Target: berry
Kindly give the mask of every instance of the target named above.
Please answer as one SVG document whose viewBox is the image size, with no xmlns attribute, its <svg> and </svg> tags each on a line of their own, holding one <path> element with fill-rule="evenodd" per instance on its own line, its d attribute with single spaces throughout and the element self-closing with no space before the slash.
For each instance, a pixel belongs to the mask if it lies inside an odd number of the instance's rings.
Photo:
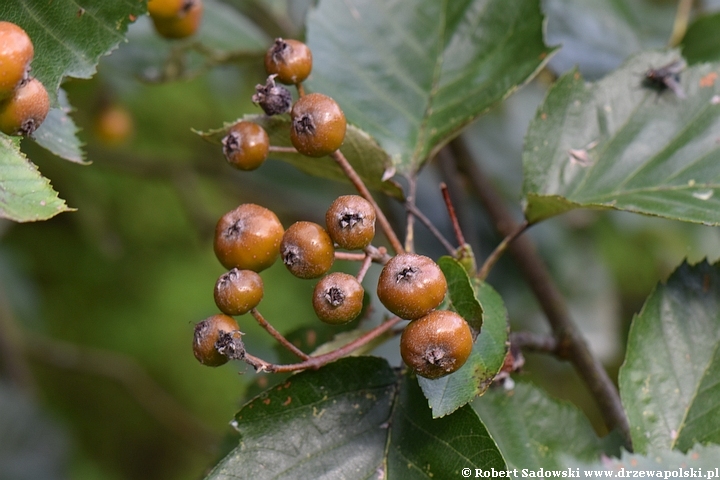
<svg viewBox="0 0 720 480">
<path fill-rule="evenodd" d="M 39 80 L 32 78 L 16 89 L 13 96 L 0 103 L 0 131 L 9 135 L 20 135 L 29 136 L 36 130 L 45 119 L 49 111 L 50 105 L 49 97 L 45 88 Z"/>
<path fill-rule="evenodd" d="M 108 146 L 116 146 L 125 142 L 132 134 L 134 129 L 133 120 L 128 110 L 121 105 L 111 105 L 101 111 L 97 117 L 95 123 L 95 134 L 99 141 Z"/>
<path fill-rule="evenodd" d="M 202 18 L 203 7 L 202 0 L 150 0 L 148 3 L 148 12 L 153 22 L 156 31 L 162 36 L 169 39 L 179 39 L 188 37 L 196 33 Z"/>
<path fill-rule="evenodd" d="M 280 85 L 276 85 L 274 79 L 278 75 L 270 75 L 267 80 L 265 85 L 256 85 L 255 93 L 252 97 L 253 103 L 259 105 L 267 115 L 271 116 L 290 112 L 292 105 L 292 95 L 288 89 Z"/>
<path fill-rule="evenodd" d="M 337 198 L 331 205 L 326 213 L 326 220 L 327 230 L 333 241 L 341 248 L 350 250 L 363 249 L 371 243 L 375 234 L 375 228 L 376 212 L 371 203 L 357 195 L 345 195 Z"/>
<path fill-rule="evenodd" d="M 303 43 L 297 40 L 277 38 L 271 48 L 267 51 L 264 62 L 267 73 L 271 75 L 276 73 L 278 82 L 286 84 L 298 84 L 305 80 L 309 75 L 312 69 L 312 54 L 310 49 Z"/>
<path fill-rule="evenodd" d="M 344 141 L 346 129 L 346 120 L 344 114 L 337 103 L 330 97 L 317 93 L 311 93 L 300 98 L 293 107 L 291 113 L 292 123 L 290 135 L 292 145 L 302 154 L 312 157 L 321 157 L 336 151 Z"/>
<path fill-rule="evenodd" d="M 472 351 L 473 343 L 471 331 L 466 321 L 456 313 L 444 310 L 437 310 L 409 323 L 401 335 L 400 351 L 404 362 L 416 371 L 418 375 L 428 378 L 433 379 L 447 375 L 456 371 L 466 362 Z"/>
<path fill-rule="evenodd" d="M 31 40 L 25 31 L 20 27 L 10 22 L 4 21 L 0 21 L 0 100 L 11 97 L 21 81 L 27 77 L 30 63 L 34 55 L 34 48 Z"/>
<path fill-rule="evenodd" d="M 340 272 L 334 272 L 322 278 L 315 287 L 312 299 L 313 307 L 319 319 L 327 324 L 338 325 L 353 321 L 360 313 L 363 305 L 364 289 L 354 276 Z"/>
<path fill-rule="evenodd" d="M 307 279 L 317 278 L 325 274 L 331 267 L 334 261 L 334 247 L 331 238 L 321 226 L 315 223 L 304 221 L 299 221 L 289 227 L 283 236 L 280 248 L 283 261 L 290 272 L 298 278 Z"/>
<path fill-rule="evenodd" d="M 221 333 L 231 334 L 240 330 L 237 323 L 232 317 L 222 314 L 216 314 L 198 323 L 195 327 L 194 331 L 193 352 L 197 360 L 201 363 L 208 366 L 219 366 L 227 363 L 228 357 L 220 353 L 216 347 L 216 343 L 221 339 Z"/>
<path fill-rule="evenodd" d="M 238 169 L 247 171 L 259 168 L 267 158 L 269 149 L 269 138 L 265 130 L 259 125 L 255 123 L 247 121 L 240 121 L 231 127 L 227 135 L 222 139 L 223 151 L 226 159 L 230 165 Z"/>
<path fill-rule="evenodd" d="M 384 267 L 378 280 L 377 293 L 379 299 L 387 309 L 397 316 L 406 319 L 416 319 L 426 315 L 441 303 L 445 296 L 447 289 L 447 282 L 439 266 L 431 258 L 413 253 L 401 253 L 392 258 Z"/>
<path fill-rule="evenodd" d="M 228 269 L 237 268 L 241 270 L 252 270 L 258 272 L 271 266 L 279 255 L 279 248 L 284 232 L 282 225 L 276 215 L 271 211 L 263 207 L 253 204 L 243 204 L 222 216 L 216 226 L 214 242 L 214 251 L 220 263 Z"/>
<path fill-rule="evenodd" d="M 214 294 L 215 303 L 222 312 L 228 315 L 243 315 L 258 305 L 263 297 L 263 283 L 261 277 L 256 272 L 249 270 L 239 270 L 235 268 L 220 276 L 215 285 Z"/>
</svg>

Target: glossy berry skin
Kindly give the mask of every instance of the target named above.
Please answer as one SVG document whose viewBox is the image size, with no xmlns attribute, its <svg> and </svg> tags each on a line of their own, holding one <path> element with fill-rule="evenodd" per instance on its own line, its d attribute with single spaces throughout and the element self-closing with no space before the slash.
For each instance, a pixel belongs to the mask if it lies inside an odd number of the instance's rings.
<svg viewBox="0 0 720 480">
<path fill-rule="evenodd" d="M 0 131 L 9 135 L 18 135 L 29 136 L 41 125 L 49 112 L 50 104 L 48 93 L 42 83 L 36 78 L 32 78 L 16 89 L 12 97 L 0 102 Z"/>
<path fill-rule="evenodd" d="M 266 72 L 270 75 L 277 75 L 277 80 L 282 83 L 291 85 L 300 83 L 308 77 L 312 69 L 312 54 L 310 49 L 303 43 L 297 40 L 277 38 L 271 48 L 267 52 L 264 60 Z"/>
<path fill-rule="evenodd" d="M 156 31 L 165 38 L 170 39 L 179 39 L 191 36 L 197 32 L 202 18 L 203 8 L 202 0 L 150 0 L 148 4 L 148 12 L 153 22 Z"/>
<path fill-rule="evenodd" d="M 456 313 L 444 310 L 435 310 L 425 316 L 413 321 L 408 324 L 402 334 L 400 344 L 400 350 L 403 361 L 421 376 L 431 379 L 436 379 L 454 372 L 464 365 L 472 352 L 473 342 L 471 331 L 466 321 Z"/>
<path fill-rule="evenodd" d="M 10 22 L 4 21 L 0 21 L 0 100 L 11 97 L 20 83 L 27 75 L 31 61 L 34 55 L 34 48 L 31 40 L 25 31 L 20 27 Z"/>
<path fill-rule="evenodd" d="M 319 225 L 313 222 L 299 221 L 289 227 L 283 236 L 280 250 L 283 261 L 290 272 L 298 278 L 307 279 L 317 278 L 328 272 L 334 262 L 334 247 L 331 239 L 325 230 Z"/>
<path fill-rule="evenodd" d="M 377 293 L 379 299 L 388 310 L 399 317 L 412 320 L 426 315 L 440 304 L 444 298 L 447 290 L 447 283 L 443 273 L 437 264 L 428 257 L 412 253 L 401 253 L 392 258 L 384 267 L 378 280 Z"/>
<path fill-rule="evenodd" d="M 375 234 L 376 213 L 372 204 L 359 195 L 345 195 L 337 198 L 331 205 L 326 213 L 326 222 L 327 230 L 333 241 L 341 248 L 351 250 L 363 249 L 371 243 Z"/>
<path fill-rule="evenodd" d="M 222 216 L 216 226 L 214 242 L 214 251 L 220 263 L 228 269 L 252 270 L 258 272 L 270 267 L 275 261 L 279 255 L 280 243 L 283 237 L 284 230 L 277 216 L 271 211 L 263 207 L 253 204 L 243 204 Z"/>
<path fill-rule="evenodd" d="M 249 270 L 239 270 L 236 268 L 220 276 L 215 285 L 214 294 L 215 303 L 222 312 L 228 315 L 242 315 L 246 313 L 257 306 L 263 298 L 264 288 L 262 279 L 256 272 Z"/>
<path fill-rule="evenodd" d="M 232 317 L 222 314 L 218 314 L 207 318 L 196 325 L 194 331 L 193 352 L 197 360 L 204 365 L 215 367 L 227 363 L 228 359 L 225 355 L 220 354 L 215 347 L 216 342 L 219 340 L 221 332 L 230 333 L 239 330 L 238 324 Z"/>
<path fill-rule="evenodd" d="M 322 278 L 315 287 L 312 299 L 313 307 L 319 319 L 327 324 L 338 325 L 348 323 L 356 318 L 361 312 L 363 304 L 364 289 L 354 276 L 340 272 L 334 272 Z"/>
<path fill-rule="evenodd" d="M 325 95 L 317 93 L 311 93 L 300 98 L 294 105 L 291 112 L 292 124 L 290 134 L 291 144 L 302 154 L 312 157 L 321 157 L 330 154 L 340 148 L 344 140 L 346 131 L 346 120 L 344 114 L 337 103 L 331 98 Z"/>
<path fill-rule="evenodd" d="M 269 147 L 269 138 L 265 130 L 259 125 L 255 123 L 247 121 L 240 121 L 231 127 L 228 133 L 222 140 L 223 150 L 225 157 L 229 164 L 235 168 L 247 171 L 256 169 L 260 167 L 268 157 Z"/>
</svg>

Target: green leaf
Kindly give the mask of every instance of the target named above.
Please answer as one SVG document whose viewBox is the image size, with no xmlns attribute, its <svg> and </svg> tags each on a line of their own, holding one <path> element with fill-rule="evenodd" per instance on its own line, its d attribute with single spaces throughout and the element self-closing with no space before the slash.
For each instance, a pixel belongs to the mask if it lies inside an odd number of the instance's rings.
<svg viewBox="0 0 720 480">
<path fill-rule="evenodd" d="M 396 198 L 403 199 L 402 188 L 394 182 L 383 179 L 387 169 L 390 168 L 390 160 L 386 152 L 381 149 L 366 133 L 353 126 L 349 125 L 341 151 L 365 183 L 371 189 L 380 190 Z M 331 157 L 310 158 L 298 153 L 289 153 L 271 152 L 270 157 L 288 162 L 306 173 L 317 176 L 334 180 L 348 182 L 347 178 Z M 282 115 L 269 117 L 262 115 L 247 115 L 242 119 L 255 122 L 262 126 L 268 133 L 271 145 L 278 146 L 291 147 L 290 136 L 291 121 L 288 115 Z M 220 145 L 221 140 L 233 124 L 229 123 L 222 128 L 207 132 L 196 132 L 208 141 Z"/>
<path fill-rule="evenodd" d="M 453 309 L 467 321 L 470 326 L 473 333 L 474 340 L 480 332 L 483 322 L 483 309 L 475 294 L 471 281 L 465 268 L 460 262 L 449 256 L 442 256 L 437 262 L 443 272 L 448 284 L 448 294 L 450 298 Z"/>
<path fill-rule="evenodd" d="M 720 12 L 714 14 L 702 16 L 696 19 L 690 24 L 682 42 L 682 54 L 690 64 L 705 62 L 715 62 L 720 61 Z"/>
<path fill-rule="evenodd" d="M 86 0 L 41 2 L 20 0 L 4 0 L 0 5 L 0 19 L 10 21 L 24 28 L 32 40 L 35 48 L 35 54 L 32 64 L 32 74 L 44 84 L 54 104 L 57 105 L 57 92 L 64 77 L 89 78 L 94 75 L 99 58 L 112 50 L 123 40 L 127 25 L 146 11 L 146 2 L 134 0 Z"/>
<path fill-rule="evenodd" d="M 672 31 L 677 6 L 670 2 L 665 3 L 652 0 L 619 1 L 613 0 L 542 0 L 542 6 L 547 18 L 547 34 L 546 38 L 549 43 L 562 45 L 561 49 L 550 61 L 549 66 L 556 71 L 562 73 L 576 66 L 582 74 L 588 78 L 599 78 L 618 67 L 627 57 L 642 50 L 653 48 L 661 48 L 666 45 Z"/>
<path fill-rule="evenodd" d="M 350 0 L 341 2 L 326 0 L 308 15 L 308 43 L 313 51 L 314 65 L 308 88 L 335 97 L 351 122 L 370 134 L 390 155 L 398 173 L 413 174 L 436 151 L 479 115 L 531 78 L 544 64 L 553 50 L 543 44 L 542 27 L 543 19 L 537 0 L 472 0 L 395 2 Z"/>
<path fill-rule="evenodd" d="M 19 150 L 20 138 L 10 138 L 0 133 L 0 216 L 19 222 L 45 220 L 54 216 L 59 213 L 71 210 L 52 188 L 48 180 L 41 176 L 36 166 L 29 161 Z"/>
<path fill-rule="evenodd" d="M 492 437 L 471 407 L 466 405 L 451 415 L 440 419 L 432 418 L 416 381 L 406 375 L 401 385 L 399 398 L 392 418 L 387 456 L 388 480 L 394 479 L 463 478 L 462 469 L 502 470 L 506 469 L 505 462 Z"/>
<path fill-rule="evenodd" d="M 557 469 L 568 468 L 565 458 L 570 457 L 584 461 L 595 461 L 602 452 L 602 445 L 587 417 L 574 405 L 551 398 L 541 389 L 531 384 L 520 382 L 511 390 L 493 388 L 474 402 L 473 406 L 495 440 L 510 468 L 545 469 Z"/>
<path fill-rule="evenodd" d="M 667 475 L 671 477 L 681 477 L 684 473 L 687 477 L 704 478 L 718 478 L 718 460 L 720 456 L 720 446 L 716 445 L 698 446 L 685 453 L 669 450 L 654 451 L 647 455 L 624 452 L 620 458 L 606 458 L 593 464 L 577 465 L 581 469 L 587 471 L 592 470 L 596 472 L 595 477 L 607 477 L 602 470 L 608 470 L 613 471 L 613 477 L 618 478 L 617 473 L 622 471 L 626 477 L 640 478 L 641 470 L 645 470 L 643 477 L 649 477 L 648 473 L 653 473 L 655 477 L 663 478 Z M 707 477 L 712 473 L 714 477 Z"/>
<path fill-rule="evenodd" d="M 659 53 L 651 52 L 635 56 L 616 72 L 596 83 L 586 84 L 577 71 L 566 74 L 554 85 L 530 126 L 523 156 L 526 201 L 525 216 L 533 223 L 575 208 L 609 208 L 710 225 L 720 225 L 720 144 L 716 141 L 720 120 L 720 82 L 716 82 L 718 65 L 705 64 L 689 68 L 682 73 L 681 85 L 688 98 L 681 98 L 668 89 L 662 92 L 642 86 L 643 76 L 649 67 L 660 67 L 680 58 L 676 52 Z"/>
<path fill-rule="evenodd" d="M 289 478 L 298 479 L 367 479 L 383 473 L 383 478 L 427 478 L 428 474 L 441 478 L 459 477 L 461 468 L 504 468 L 502 457 L 485 428 L 470 407 L 465 407 L 451 416 L 438 420 L 433 420 L 415 380 L 406 376 L 400 378 L 383 359 L 372 357 L 347 357 L 316 370 L 298 373 L 247 403 L 236 416 L 234 425 L 241 435 L 239 446 L 217 465 L 207 478 L 212 480 Z"/>
<path fill-rule="evenodd" d="M 660 284 L 647 300 L 640 313 L 634 318 L 629 334 L 626 357 L 619 374 L 620 394 L 629 419 L 633 446 L 636 452 L 647 453 L 663 449 L 687 450 L 697 443 L 720 443 L 720 266 L 703 262 L 693 266 L 684 263 L 675 271 L 664 285 Z"/>
<path fill-rule="evenodd" d="M 472 353 L 464 365 L 453 374 L 433 380 L 419 377 L 418 381 L 432 409 L 433 417 L 440 417 L 450 414 L 486 391 L 503 364 L 508 349 L 508 315 L 501 297 L 488 283 L 481 283 L 475 287 L 477 299 L 482 306 L 484 320 L 482 329 L 474 344 Z"/>
<path fill-rule="evenodd" d="M 84 158 L 84 154 L 81 148 L 82 145 L 76 135 L 79 130 L 68 113 L 72 110 L 64 90 L 60 88 L 59 95 L 60 108 L 55 108 L 51 109 L 46 119 L 34 133 L 33 138 L 38 144 L 58 156 L 65 159 L 73 162 L 85 164 Z"/>
</svg>

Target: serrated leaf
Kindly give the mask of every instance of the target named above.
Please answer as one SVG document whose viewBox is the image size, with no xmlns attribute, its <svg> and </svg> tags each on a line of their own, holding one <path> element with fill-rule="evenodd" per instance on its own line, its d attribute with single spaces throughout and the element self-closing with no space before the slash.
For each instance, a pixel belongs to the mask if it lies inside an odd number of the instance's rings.
<svg viewBox="0 0 720 480">
<path fill-rule="evenodd" d="M 493 441 L 473 410 L 467 407 L 441 420 L 433 420 L 414 379 L 405 376 L 400 378 L 383 359 L 371 357 L 350 357 L 339 360 L 316 371 L 301 372 L 249 402 L 237 413 L 234 425 L 241 435 L 239 446 L 217 465 L 207 478 L 211 480 L 238 479 L 256 480 L 285 478 L 344 479 L 348 480 L 373 478 L 408 479 L 432 473 L 438 478 L 452 478 L 459 475 L 461 468 L 504 468 L 504 462 Z"/>
<path fill-rule="evenodd" d="M 399 173 L 410 174 L 418 170 L 427 159 L 481 113 L 504 98 L 534 75 L 553 51 L 543 43 L 542 28 L 543 19 L 537 0 L 472 0 L 395 2 L 354 0 L 341 2 L 326 0 L 308 15 L 308 41 L 315 61 L 308 88 L 329 95 L 336 99 L 350 121 L 370 134 L 390 155 Z"/>
<path fill-rule="evenodd" d="M 542 390 L 532 384 L 520 382 L 513 389 L 493 388 L 474 402 L 473 406 L 495 440 L 507 463 L 509 468 L 546 469 L 562 469 L 568 467 L 567 457 L 585 461 L 597 460 L 602 452 L 602 445 L 587 417 L 574 405 L 551 398 Z"/>
<path fill-rule="evenodd" d="M 470 406 L 466 405 L 447 417 L 436 419 L 432 418 L 417 383 L 413 377 L 405 376 L 402 382 L 396 408 L 393 414 L 387 456 L 387 480 L 398 479 L 463 478 L 462 469 L 501 470 L 506 468 L 505 462 L 494 441 L 483 424 Z"/>
<path fill-rule="evenodd" d="M 139 0 L 76 0 L 72 2 L 60 1 L 41 2 L 20 0 L 4 0 L 0 5 L 0 19 L 10 21 L 22 27 L 28 33 L 34 44 L 35 54 L 32 64 L 32 74 L 44 84 L 54 104 L 57 105 L 56 94 L 64 77 L 89 78 L 95 73 L 99 58 L 113 49 L 123 40 L 127 25 L 146 11 L 146 2 Z"/>
<path fill-rule="evenodd" d="M 475 341 L 471 355 L 463 366 L 451 375 L 432 380 L 420 377 L 418 381 L 432 409 L 433 417 L 440 417 L 450 414 L 486 391 L 495 376 L 501 369 L 507 352 L 508 332 L 508 315 L 501 297 L 488 283 L 481 283 L 475 287 L 477 299 L 482 306 L 484 319 L 482 331 Z"/>
<path fill-rule="evenodd" d="M 72 119 L 69 115 L 71 108 L 64 90 L 60 89 L 58 96 L 59 98 L 60 108 L 54 108 L 50 110 L 46 119 L 33 134 L 33 138 L 38 144 L 61 158 L 74 162 L 84 164 L 89 163 L 84 161 L 84 154 L 81 148 L 83 146 L 76 135 L 79 130 Z"/>
<path fill-rule="evenodd" d="M 703 262 L 693 266 L 684 263 L 671 275 L 666 284 L 658 286 L 647 300 L 641 311 L 633 320 L 628 339 L 626 358 L 619 374 L 620 395 L 628 416 L 634 451 L 641 453 L 653 452 L 664 449 L 688 450 L 696 443 L 720 443 L 720 266 Z"/>
<path fill-rule="evenodd" d="M 682 53 L 689 63 L 692 64 L 703 62 L 715 62 L 720 61 L 720 12 L 709 15 L 705 15 L 697 18 L 690 24 L 682 42 Z"/>
<path fill-rule="evenodd" d="M 12 138 L 0 133 L 0 216 L 19 222 L 45 220 L 65 211 L 71 210 L 52 188 L 48 180 L 41 175 L 36 166 L 29 161 L 19 150 L 20 138 Z"/>
<path fill-rule="evenodd" d="M 563 46 L 550 61 L 549 66 L 557 72 L 562 73 L 576 66 L 585 77 L 594 79 L 599 78 L 618 67 L 629 56 L 645 49 L 663 48 L 671 34 L 676 10 L 675 4 L 658 2 L 650 0 L 636 0 L 631 2 L 610 0 L 542 0 L 542 6 L 547 18 L 547 41 L 552 44 L 559 44 Z"/>
<path fill-rule="evenodd" d="M 577 464 L 577 467 L 585 471 L 594 470 L 596 474 L 591 475 L 597 477 L 608 477 L 602 470 L 610 470 L 615 478 L 619 477 L 618 472 L 622 472 L 627 477 L 637 478 L 654 476 L 663 478 L 667 475 L 672 477 L 717 478 L 718 459 L 720 458 L 720 445 L 710 445 L 704 446 L 698 445 L 686 453 L 669 450 L 654 451 L 650 454 L 632 454 L 624 451 L 620 459 L 606 458 L 593 464 Z"/>
<path fill-rule="evenodd" d="M 396 198 L 403 199 L 402 188 L 394 182 L 387 180 L 383 182 L 383 177 L 386 171 L 391 165 L 390 160 L 386 152 L 379 147 L 376 142 L 365 133 L 352 125 L 348 125 L 345 139 L 341 150 L 347 159 L 365 183 L 371 189 L 380 190 L 387 194 Z M 348 182 L 347 178 L 331 157 L 310 158 L 298 153 L 291 153 L 271 152 L 270 157 L 288 162 L 306 173 L 320 177 L 341 181 Z M 262 115 L 246 115 L 243 119 L 255 122 L 262 126 L 268 133 L 271 145 L 278 146 L 291 147 L 290 136 L 291 121 L 288 115 L 282 115 L 270 117 Z M 207 132 L 196 132 L 208 141 L 220 145 L 221 140 L 226 134 L 232 124 L 227 124 L 222 128 Z"/>
<path fill-rule="evenodd" d="M 597 83 L 586 84 L 578 72 L 569 72 L 554 85 L 530 126 L 523 156 L 526 201 L 525 216 L 533 223 L 575 208 L 609 208 L 710 225 L 720 225 L 720 145 L 717 134 L 720 123 L 720 84 L 717 80 L 720 66 L 707 64 L 688 68 L 681 75 L 681 86 L 688 98 L 681 98 L 668 89 L 662 92 L 642 86 L 643 76 L 649 67 L 658 68 L 680 58 L 676 52 L 650 52 L 633 57 L 620 69 Z"/>
</svg>

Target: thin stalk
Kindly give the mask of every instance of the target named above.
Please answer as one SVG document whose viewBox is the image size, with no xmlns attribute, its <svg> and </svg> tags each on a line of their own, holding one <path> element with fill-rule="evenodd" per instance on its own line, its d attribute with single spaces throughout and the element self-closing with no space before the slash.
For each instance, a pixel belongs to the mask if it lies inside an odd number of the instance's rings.
<svg viewBox="0 0 720 480">
<path fill-rule="evenodd" d="M 271 325 L 267 322 L 257 309 L 258 308 L 253 308 L 250 312 L 252 315 L 260 325 L 264 329 L 283 346 L 292 353 L 303 360 L 306 360 L 310 358 L 309 356 L 300 350 L 290 342 Z"/>
<path fill-rule="evenodd" d="M 519 224 L 518 224 L 516 229 L 512 231 L 503 239 L 486 259 L 482 266 L 476 275 L 477 279 L 484 281 L 488 276 L 490 271 L 507 249 L 510 243 L 525 231 L 529 226 L 526 220 Z"/>
</svg>

